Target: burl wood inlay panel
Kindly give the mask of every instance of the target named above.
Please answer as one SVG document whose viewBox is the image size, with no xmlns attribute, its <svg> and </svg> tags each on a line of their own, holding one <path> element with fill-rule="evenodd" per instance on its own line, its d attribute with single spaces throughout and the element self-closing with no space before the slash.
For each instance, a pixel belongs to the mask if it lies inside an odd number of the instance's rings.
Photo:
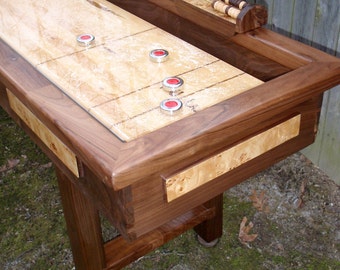
<svg viewBox="0 0 340 270">
<path fill-rule="evenodd" d="M 166 189 L 167 201 L 170 202 L 181 196 L 210 181 L 259 156 L 299 135 L 301 116 L 298 115 L 282 123 L 247 140 L 228 149 L 223 152 L 181 172 L 172 176 L 165 178 L 166 184 L 165 183 Z"/>
<path fill-rule="evenodd" d="M 261 81 L 144 21 L 137 17 L 103 0 L 92 1 L 80 0 L 40 1 L 0 0 L 0 37 L 25 58 L 65 93 L 123 141 L 129 141 L 156 130 L 250 89 L 262 83 Z M 183 91 L 176 97 L 182 101 L 184 107 L 175 115 L 166 115 L 160 109 L 160 103 L 171 96 L 162 89 L 162 81 L 168 76 L 180 76 L 184 81 Z M 149 60 L 149 52 L 157 47 L 169 50 L 169 59 L 163 63 L 154 63 Z M 77 46 L 76 37 L 85 33 L 95 35 L 95 43 L 89 47 Z"/>
<path fill-rule="evenodd" d="M 75 154 L 57 137 L 27 108 L 20 100 L 15 97 L 11 91 L 7 89 L 7 94 L 11 109 L 20 117 L 23 121 L 42 141 L 46 145 L 63 163 L 75 176 L 79 177 L 79 173 L 77 164 L 77 160 Z"/>
</svg>

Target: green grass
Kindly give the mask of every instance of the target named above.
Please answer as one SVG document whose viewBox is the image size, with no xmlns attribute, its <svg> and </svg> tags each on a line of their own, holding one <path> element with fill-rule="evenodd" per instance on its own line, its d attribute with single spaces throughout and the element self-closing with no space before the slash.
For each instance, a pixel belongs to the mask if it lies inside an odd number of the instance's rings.
<svg viewBox="0 0 340 270">
<path fill-rule="evenodd" d="M 0 110 L 0 133 L 1 137 L 0 148 L 0 167 L 8 165 L 8 160 L 17 160 L 17 164 L 12 168 L 0 173 L 0 250 L 0 269 L 62 269 L 64 259 L 70 257 L 69 244 L 65 228 L 65 224 L 61 207 L 56 179 L 53 168 L 49 160 L 38 148 L 2 110 Z M 70 269 L 72 265 L 68 264 L 64 269 Z"/>
<path fill-rule="evenodd" d="M 188 269 L 243 269 L 260 269 L 265 257 L 254 248 L 249 248 L 240 243 L 238 239 L 239 226 L 240 222 L 244 216 L 250 217 L 256 212 L 249 202 L 241 202 L 236 198 L 231 198 L 225 197 L 224 202 L 224 231 L 223 236 L 215 247 L 211 248 L 207 248 L 200 245 L 197 241 L 193 231 L 189 231 L 166 244 L 162 247 L 146 256 L 140 260 L 127 268 L 130 269 L 170 269 L 179 265 Z M 157 265 L 157 268 L 152 267 L 152 265 Z"/>
</svg>

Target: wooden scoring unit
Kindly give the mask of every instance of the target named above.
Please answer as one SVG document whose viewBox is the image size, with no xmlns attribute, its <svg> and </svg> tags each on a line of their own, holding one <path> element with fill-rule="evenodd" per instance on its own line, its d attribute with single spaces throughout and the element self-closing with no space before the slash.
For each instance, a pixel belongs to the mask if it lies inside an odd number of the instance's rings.
<svg viewBox="0 0 340 270">
<path fill-rule="evenodd" d="M 167 0 L 163 1 L 151 0 L 149 2 L 154 4 L 181 16 L 183 18 L 193 22 L 205 28 L 222 33 L 243 33 L 260 27 L 266 24 L 268 15 L 266 10 L 263 6 L 247 4 L 245 5 L 232 5 L 229 3 L 246 2 L 244 1 L 235 1 L 221 0 L 217 1 L 211 0 L 187 0 L 179 1 Z M 213 7 L 213 2 L 219 2 L 218 4 L 231 7 L 233 15 L 227 15 L 222 11 Z M 120 1 L 113 0 L 112 2 L 130 6 L 132 2 L 129 3 Z M 201 20 L 197 20 L 198 16 Z"/>
<path fill-rule="evenodd" d="M 78 269 L 118 269 L 192 227 L 208 243 L 222 235 L 222 192 L 281 159 L 312 143 L 316 134 L 323 92 L 340 83 L 340 63 L 338 59 L 262 28 L 260 21 L 240 16 L 234 21 L 208 7 L 206 1 L 159 1 L 113 0 L 109 2 L 102 0 L 72 0 L 35 2 L 14 0 L 0 2 L 0 104 L 47 154 L 55 164 L 75 262 Z M 179 116 L 160 115 L 158 103 L 170 95 L 160 88 L 161 79 L 169 75 L 183 76 L 185 87 L 179 97 L 185 105 Z M 98 211 L 105 215 L 122 235 L 103 246 Z M 159 46 L 169 50 L 171 56 L 167 62 L 157 64 L 149 62 L 148 51 Z M 79 47 L 74 37 L 81 33 L 90 33 L 96 36 L 96 43 L 89 47 Z M 263 14 L 263 7 L 248 7 L 255 14 Z M 238 25 L 255 25 L 239 32 Z M 145 118 L 138 118 L 143 115 L 152 115 Z"/>
</svg>

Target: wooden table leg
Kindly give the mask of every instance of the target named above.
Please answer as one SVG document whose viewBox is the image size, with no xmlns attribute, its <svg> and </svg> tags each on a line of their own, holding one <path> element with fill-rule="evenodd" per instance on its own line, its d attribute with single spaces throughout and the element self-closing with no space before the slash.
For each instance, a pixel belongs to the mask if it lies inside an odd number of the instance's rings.
<svg viewBox="0 0 340 270">
<path fill-rule="evenodd" d="M 215 207 L 215 215 L 213 218 L 209 219 L 198 225 L 194 229 L 198 235 L 199 242 L 205 246 L 210 247 L 216 245 L 223 232 L 223 193 L 222 193 L 204 204 L 205 207 L 210 208 Z"/>
<path fill-rule="evenodd" d="M 99 214 L 94 206 L 60 170 L 56 168 L 57 177 L 63 206 L 64 214 L 66 220 L 67 228 L 72 250 L 74 262 L 77 269 L 85 270 L 88 269 L 103 269 L 105 266 L 105 256 L 100 223 Z"/>
<path fill-rule="evenodd" d="M 62 171 L 56 168 L 56 172 L 64 211 L 65 218 L 73 255 L 74 262 L 77 269 L 106 269 L 105 249 L 103 241 L 99 216 L 97 209 L 95 207 L 67 177 Z M 194 227 L 195 230 L 205 245 L 211 246 L 217 243 L 222 234 L 223 222 L 223 193 L 204 204 L 205 209 L 213 209 L 214 216 Z M 110 265 L 112 266 L 120 262 L 121 258 L 116 258 L 110 254 Z M 115 244 L 110 246 L 107 245 L 106 249 L 109 250 L 115 249 L 119 246 L 121 251 L 122 246 Z M 131 245 L 133 247 L 139 246 L 136 243 Z M 124 250 L 129 251 L 129 248 L 123 247 Z M 168 231 L 163 228 L 160 232 Z M 160 237 L 158 232 L 157 237 Z"/>
</svg>

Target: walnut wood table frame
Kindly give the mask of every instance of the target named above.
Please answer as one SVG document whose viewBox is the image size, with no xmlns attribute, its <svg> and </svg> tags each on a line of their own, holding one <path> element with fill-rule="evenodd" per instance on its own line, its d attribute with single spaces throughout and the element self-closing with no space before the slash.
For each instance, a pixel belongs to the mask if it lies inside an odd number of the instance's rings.
<svg viewBox="0 0 340 270">
<path fill-rule="evenodd" d="M 322 99 L 322 92 L 340 83 L 340 63 L 338 59 L 262 28 L 236 35 L 233 26 L 226 23 L 223 31 L 219 26 L 221 21 L 207 13 L 198 10 L 180 1 L 110 1 L 224 60 L 266 82 L 259 86 L 168 126 L 129 142 L 122 142 L 52 84 L 0 39 L 0 104 L 41 148 L 55 164 L 76 269 L 119 269 L 192 227 L 205 241 L 210 242 L 220 237 L 222 233 L 222 191 L 226 190 L 276 162 L 312 143 L 315 138 Z M 223 174 L 209 180 L 172 199 L 167 198 L 167 180 L 176 181 L 176 176 L 202 166 L 212 158 L 228 158 L 231 150 L 243 143 L 254 144 L 253 139 L 269 130 L 286 129 L 285 123 L 292 123 L 297 129 L 290 137 L 253 157 L 225 170 Z M 98 210 L 119 230 L 121 236 L 108 243 L 103 243 Z"/>
</svg>

